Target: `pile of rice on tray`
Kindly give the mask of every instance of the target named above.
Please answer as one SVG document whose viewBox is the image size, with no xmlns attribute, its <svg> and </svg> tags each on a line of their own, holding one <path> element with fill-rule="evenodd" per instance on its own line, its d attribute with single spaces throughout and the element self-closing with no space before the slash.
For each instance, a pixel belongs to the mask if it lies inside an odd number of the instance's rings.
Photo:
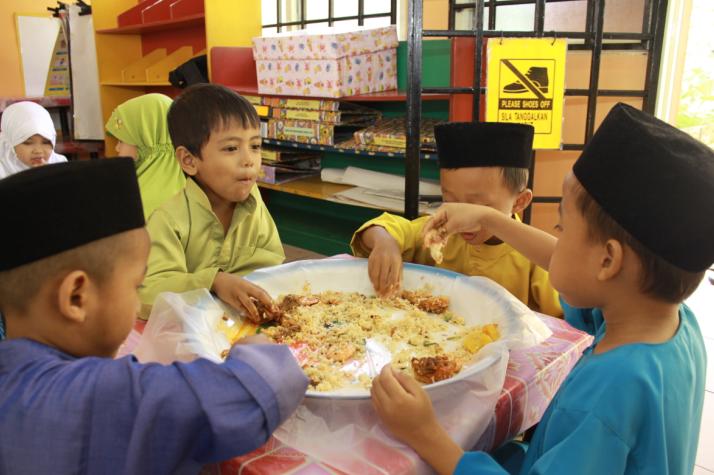
<svg viewBox="0 0 714 475">
<path fill-rule="evenodd" d="M 379 348 L 391 354 L 391 364 L 397 369 L 416 378 L 421 383 L 428 384 L 447 379 L 457 374 L 484 345 L 500 339 L 498 325 L 466 326 L 464 319 L 450 311 L 448 297 L 433 295 L 427 287 L 414 291 L 403 291 L 396 297 L 384 298 L 353 292 L 328 291 L 319 293 L 311 293 L 307 284 L 302 294 L 286 294 L 278 298 L 278 309 L 268 309 L 258 304 L 259 320 L 252 322 L 260 325 L 259 331 L 276 342 L 291 346 L 310 381 L 310 389 L 323 392 L 349 388 L 369 388 L 371 384 L 370 372 L 363 369 L 370 364 L 368 347 Z"/>
</svg>

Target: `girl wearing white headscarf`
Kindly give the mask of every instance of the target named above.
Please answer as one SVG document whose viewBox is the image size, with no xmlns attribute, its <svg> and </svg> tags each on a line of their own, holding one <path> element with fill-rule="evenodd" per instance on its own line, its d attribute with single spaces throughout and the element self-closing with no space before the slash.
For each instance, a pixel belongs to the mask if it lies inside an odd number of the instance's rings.
<svg viewBox="0 0 714 475">
<path fill-rule="evenodd" d="M 56 131 L 49 112 L 41 106 L 32 102 L 18 102 L 7 107 L 2 114 L 2 118 L 0 122 L 0 179 L 27 169 L 52 163 L 67 162 L 66 158 L 62 155 L 54 153 L 54 148 L 56 141 Z"/>
</svg>

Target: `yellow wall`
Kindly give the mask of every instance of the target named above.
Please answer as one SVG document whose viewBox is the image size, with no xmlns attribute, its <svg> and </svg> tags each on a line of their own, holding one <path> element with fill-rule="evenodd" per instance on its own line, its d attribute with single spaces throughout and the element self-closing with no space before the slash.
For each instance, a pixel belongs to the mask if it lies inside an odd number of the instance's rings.
<svg viewBox="0 0 714 475">
<path fill-rule="evenodd" d="M 53 3 L 46 0 L 1 0 L 0 5 L 0 71 L 2 71 L 2 78 L 0 82 L 0 96 L 24 96 L 24 87 L 15 22 L 15 13 L 30 14 L 50 14 L 45 8 Z"/>
</svg>

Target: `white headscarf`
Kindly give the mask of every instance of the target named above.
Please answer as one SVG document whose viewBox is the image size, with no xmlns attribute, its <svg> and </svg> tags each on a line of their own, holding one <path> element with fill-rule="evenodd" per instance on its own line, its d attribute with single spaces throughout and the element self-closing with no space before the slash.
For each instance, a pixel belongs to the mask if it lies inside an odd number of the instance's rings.
<svg viewBox="0 0 714 475">
<path fill-rule="evenodd" d="M 56 131 L 49 112 L 41 106 L 33 102 L 18 102 L 7 107 L 2 114 L 2 118 L 0 122 L 0 179 L 27 169 L 32 168 L 19 160 L 15 152 L 14 147 L 36 134 L 38 134 L 51 141 L 53 148 L 56 142 Z M 47 163 L 67 162 L 67 158 L 53 151 Z"/>
</svg>

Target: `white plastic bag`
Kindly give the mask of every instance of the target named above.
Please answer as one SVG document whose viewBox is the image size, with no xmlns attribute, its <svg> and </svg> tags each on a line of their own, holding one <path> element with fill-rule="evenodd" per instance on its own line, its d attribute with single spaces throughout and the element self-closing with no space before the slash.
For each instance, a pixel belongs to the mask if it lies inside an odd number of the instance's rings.
<svg viewBox="0 0 714 475">
<path fill-rule="evenodd" d="M 159 294 L 154 304 L 150 317 L 139 342 L 133 353 L 141 362 L 156 362 L 168 364 L 174 361 L 188 362 L 200 357 L 219 362 L 221 353 L 231 346 L 224 335 L 216 330 L 219 319 L 223 317 L 224 310 L 205 288 L 180 294 L 168 292 Z"/>
</svg>

